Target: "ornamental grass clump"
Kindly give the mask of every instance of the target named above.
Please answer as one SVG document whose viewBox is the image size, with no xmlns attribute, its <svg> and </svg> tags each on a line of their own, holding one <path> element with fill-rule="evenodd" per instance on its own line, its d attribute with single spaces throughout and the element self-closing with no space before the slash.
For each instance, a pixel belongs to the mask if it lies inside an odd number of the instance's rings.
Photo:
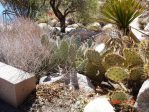
<svg viewBox="0 0 149 112">
<path fill-rule="evenodd" d="M 132 21 L 138 16 L 140 15 L 143 10 L 142 6 L 141 6 L 140 2 L 139 2 L 136 0 L 107 0 L 107 1 L 104 6 L 101 12 L 102 12 L 102 20 L 109 23 L 115 24 L 121 29 L 124 31 L 124 34 L 128 34 L 129 32 L 129 26 Z"/>
</svg>

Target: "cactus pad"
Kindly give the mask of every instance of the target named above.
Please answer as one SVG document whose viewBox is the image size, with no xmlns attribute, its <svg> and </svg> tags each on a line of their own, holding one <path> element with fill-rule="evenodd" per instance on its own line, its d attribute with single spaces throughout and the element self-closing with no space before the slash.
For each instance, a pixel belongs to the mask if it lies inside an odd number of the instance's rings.
<svg viewBox="0 0 149 112">
<path fill-rule="evenodd" d="M 107 75 L 105 76 L 111 80 L 115 81 L 116 82 L 120 82 L 128 78 L 129 78 L 129 74 L 126 69 L 119 67 L 111 67 L 113 68 L 109 68 L 105 74 Z"/>
<path fill-rule="evenodd" d="M 124 53 L 123 51 L 124 55 L 125 59 L 126 57 L 126 65 L 129 66 L 139 66 L 137 65 L 142 66 L 143 66 L 144 63 L 140 55 L 133 49 L 126 48 L 125 50 L 124 48 Z"/>
<path fill-rule="evenodd" d="M 125 60 L 122 56 L 115 54 L 109 54 L 107 55 L 106 55 L 102 62 L 102 63 L 106 69 L 109 69 L 110 67 L 117 66 L 123 66 L 125 61 Z"/>
<path fill-rule="evenodd" d="M 119 101 L 120 103 L 124 103 L 123 102 L 128 100 L 129 99 L 127 94 L 125 92 L 121 91 L 115 91 L 111 92 L 111 94 L 109 96 L 111 101 Z"/>
<path fill-rule="evenodd" d="M 143 67 L 134 67 L 136 68 L 132 68 L 130 72 L 130 80 L 137 81 L 141 80 L 145 75 Z"/>
<path fill-rule="evenodd" d="M 102 64 L 101 63 L 101 59 L 100 55 L 97 51 L 90 49 L 89 48 L 86 52 L 86 54 L 85 54 L 89 61 L 96 65 Z"/>
</svg>

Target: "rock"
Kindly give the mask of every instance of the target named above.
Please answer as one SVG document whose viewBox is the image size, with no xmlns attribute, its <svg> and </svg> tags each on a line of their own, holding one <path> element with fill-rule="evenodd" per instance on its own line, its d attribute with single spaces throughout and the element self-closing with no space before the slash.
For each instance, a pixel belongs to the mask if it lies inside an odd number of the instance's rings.
<svg viewBox="0 0 149 112">
<path fill-rule="evenodd" d="M 144 30 L 149 31 L 149 23 L 145 26 Z"/>
<path fill-rule="evenodd" d="M 53 27 L 55 27 L 58 22 L 56 19 L 52 19 L 52 20 L 48 22 L 49 25 Z"/>
<path fill-rule="evenodd" d="M 101 44 L 96 45 L 94 49 L 96 49 L 94 50 L 100 53 L 105 49 L 105 43 L 101 43 Z"/>
<path fill-rule="evenodd" d="M 69 33 L 68 36 L 72 37 L 73 36 L 75 38 L 81 38 L 81 41 L 84 41 L 88 39 L 97 34 L 97 32 L 92 31 L 84 29 L 76 29 L 78 30 L 74 30 Z"/>
<path fill-rule="evenodd" d="M 46 84 L 53 84 L 51 83 L 62 81 L 62 78 L 64 77 L 60 76 L 55 77 L 49 76 L 45 76 L 41 78 L 40 77 L 39 84 L 43 85 Z M 49 80 L 48 81 L 48 79 L 49 79 Z"/>
<path fill-rule="evenodd" d="M 75 28 L 76 29 L 82 26 L 82 24 L 81 23 L 77 23 L 77 24 L 68 25 L 67 28 L 72 27 L 70 28 Z"/>
<path fill-rule="evenodd" d="M 32 74 L 30 74 L 21 70 L 5 64 L 4 63 L 0 63 L 0 97 L 1 99 L 15 107 L 19 106 L 32 91 L 34 88 L 35 90 L 36 84 L 36 80 L 34 75 Z"/>
<path fill-rule="evenodd" d="M 95 39 L 96 45 L 98 45 L 104 43 L 105 43 L 110 39 L 111 39 L 109 35 L 103 31 L 94 36 L 94 41 Z"/>
<path fill-rule="evenodd" d="M 88 25 L 87 28 L 89 30 L 96 31 L 98 31 L 96 32 L 101 31 L 101 26 L 98 22 L 94 22 L 94 23 Z"/>
<path fill-rule="evenodd" d="M 86 106 L 84 109 L 84 112 L 115 112 L 113 107 L 109 102 L 107 98 L 101 97 L 99 98 L 97 98 L 92 101 L 88 104 Z"/>
<path fill-rule="evenodd" d="M 81 74 L 77 73 L 77 75 L 73 77 L 72 76 L 70 80 L 70 77 L 66 77 L 68 78 L 66 79 L 65 80 L 63 76 L 45 76 L 40 79 L 39 84 L 51 84 L 55 82 L 65 82 L 67 80 L 68 83 L 67 83 L 70 87 L 75 86 L 77 86 L 78 87 L 80 91 L 82 91 L 86 93 L 90 93 L 94 92 L 95 88 L 91 82 L 90 83 L 90 79 L 85 76 Z M 72 80 L 74 81 L 69 81 Z M 49 77 L 51 78 L 48 78 Z"/>
<path fill-rule="evenodd" d="M 49 27 L 47 23 L 39 23 L 38 25 L 42 30 L 47 31 L 49 30 Z"/>
<path fill-rule="evenodd" d="M 89 78 L 88 77 L 81 74 L 77 73 L 77 76 L 79 88 L 80 90 L 86 93 L 90 93 L 94 92 L 95 88 L 93 84 L 91 83 Z"/>
<path fill-rule="evenodd" d="M 109 24 L 105 25 L 102 29 L 104 31 L 110 31 L 114 29 L 118 29 L 117 28 L 115 25 L 111 24 Z"/>
<path fill-rule="evenodd" d="M 135 105 L 135 107 L 138 111 L 143 112 L 149 112 L 149 79 L 145 81 L 142 86 L 140 90 L 139 91 Z"/>
</svg>

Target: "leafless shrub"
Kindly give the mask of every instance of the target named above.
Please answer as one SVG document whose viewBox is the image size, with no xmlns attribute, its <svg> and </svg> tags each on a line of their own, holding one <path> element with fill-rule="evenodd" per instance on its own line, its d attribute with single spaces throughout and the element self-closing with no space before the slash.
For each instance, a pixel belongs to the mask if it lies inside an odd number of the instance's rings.
<svg viewBox="0 0 149 112">
<path fill-rule="evenodd" d="M 16 67 L 24 70 L 28 72 L 34 72 L 38 74 L 40 74 L 36 72 L 39 72 L 42 67 L 42 72 L 44 69 L 44 65 L 43 60 L 48 59 L 48 61 L 50 60 L 52 53 L 51 55 L 51 50 L 48 50 L 44 48 L 41 43 L 41 36 L 43 35 L 43 31 L 33 22 L 32 21 L 27 19 L 20 18 L 16 20 L 1 32 L 0 33 L 0 61 L 1 61 L 5 63 Z M 40 70 L 39 69 L 40 67 Z"/>
</svg>

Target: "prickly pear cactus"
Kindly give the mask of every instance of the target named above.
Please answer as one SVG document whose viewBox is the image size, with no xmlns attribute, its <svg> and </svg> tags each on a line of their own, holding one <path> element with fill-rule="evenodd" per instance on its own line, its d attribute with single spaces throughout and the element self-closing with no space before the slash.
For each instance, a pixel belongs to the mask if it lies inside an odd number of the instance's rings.
<svg viewBox="0 0 149 112">
<path fill-rule="evenodd" d="M 121 91 L 114 91 L 109 94 L 110 99 L 112 102 L 117 101 L 120 103 L 124 103 L 123 102 L 128 100 L 129 98 L 127 94 L 125 92 Z"/>
<path fill-rule="evenodd" d="M 59 57 L 60 61 L 65 62 L 68 58 L 69 50 L 69 46 L 67 41 L 66 40 L 62 40 L 62 42 L 60 44 L 59 48 L 57 50 L 57 54 Z"/>
<path fill-rule="evenodd" d="M 89 48 L 86 52 L 86 54 L 85 54 L 89 61 L 96 65 L 99 65 L 100 61 L 101 63 L 101 59 L 100 55 L 97 51 L 90 49 Z"/>
<path fill-rule="evenodd" d="M 121 82 L 126 79 L 129 78 L 129 74 L 128 70 L 125 69 L 120 67 L 112 67 L 110 68 L 109 68 L 105 74 L 108 79 L 109 77 L 109 79 L 114 81 L 117 82 Z"/>
<path fill-rule="evenodd" d="M 148 59 L 149 59 L 149 40 L 143 40 L 145 41 L 141 41 L 141 43 L 139 45 L 139 51 L 141 55 L 145 60 Z"/>
<path fill-rule="evenodd" d="M 77 51 L 77 46 L 72 44 L 69 46 L 69 63 L 75 64 L 76 57 Z"/>
<path fill-rule="evenodd" d="M 141 79 L 143 79 L 145 75 L 143 67 L 134 67 L 136 68 L 132 68 L 130 71 L 130 78 L 128 79 L 135 81 L 141 81 Z"/>
<path fill-rule="evenodd" d="M 142 66 L 143 66 L 144 63 L 141 57 L 134 49 L 126 48 L 125 50 L 124 48 L 123 54 L 124 52 L 124 56 L 126 59 L 126 64 L 128 67 L 139 66 L 137 65 Z"/>
<path fill-rule="evenodd" d="M 91 79 L 95 81 L 101 82 L 103 80 L 104 76 L 105 75 L 101 72 L 103 71 L 100 71 L 100 66 L 98 66 L 94 64 L 89 61 L 88 61 L 85 66 L 84 71 L 85 75 L 89 77 Z"/>
<path fill-rule="evenodd" d="M 102 63 L 105 68 L 105 69 L 109 69 L 110 67 L 117 66 L 122 66 L 120 67 L 124 66 L 125 59 L 121 56 L 117 54 L 109 54 L 107 55 L 103 58 Z"/>
</svg>

